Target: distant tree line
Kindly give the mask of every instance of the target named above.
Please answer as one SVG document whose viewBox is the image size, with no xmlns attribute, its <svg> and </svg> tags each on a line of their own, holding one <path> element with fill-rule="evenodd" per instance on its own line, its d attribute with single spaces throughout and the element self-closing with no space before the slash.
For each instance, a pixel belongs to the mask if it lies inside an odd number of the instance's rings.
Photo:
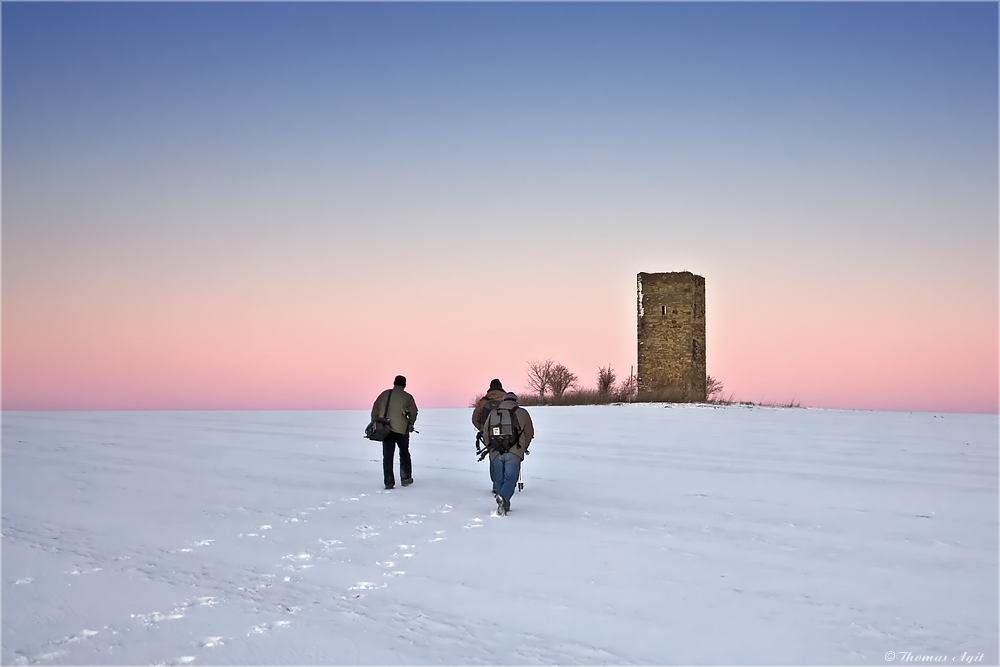
<svg viewBox="0 0 1000 667">
<path fill-rule="evenodd" d="M 580 387 L 578 376 L 562 364 L 550 359 L 540 361 L 534 360 L 527 363 L 526 379 L 528 388 L 532 393 L 519 395 L 519 403 L 524 406 L 551 405 L 596 405 L 635 402 L 638 396 L 636 376 L 631 368 L 628 376 L 619 381 L 611 364 L 597 368 L 596 389 Z M 793 408 L 801 407 L 800 403 L 794 399 L 786 403 L 735 401 L 732 395 L 725 397 L 723 382 L 707 374 L 706 381 L 707 403 L 721 405 L 738 403 L 742 405 Z M 470 402 L 470 407 L 474 406 L 484 395 L 480 394 Z"/>
<path fill-rule="evenodd" d="M 526 378 L 528 388 L 534 393 L 519 398 L 521 405 L 576 405 L 630 402 L 635 401 L 637 385 L 635 375 L 630 371 L 629 376 L 616 384 L 617 376 L 610 364 L 598 368 L 596 379 L 597 389 L 581 388 L 578 376 L 562 364 L 550 359 L 540 360 L 529 361 L 527 365 Z"/>
<path fill-rule="evenodd" d="M 596 377 L 596 389 L 580 387 L 578 376 L 562 364 L 550 359 L 529 361 L 527 365 L 526 378 L 528 388 L 534 393 L 518 398 L 521 405 L 577 405 L 623 403 L 636 401 L 637 395 L 637 378 L 631 368 L 628 376 L 619 381 L 616 373 L 611 364 L 598 367 Z M 723 384 L 711 376 L 707 376 L 707 390 L 708 402 L 723 402 Z"/>
</svg>

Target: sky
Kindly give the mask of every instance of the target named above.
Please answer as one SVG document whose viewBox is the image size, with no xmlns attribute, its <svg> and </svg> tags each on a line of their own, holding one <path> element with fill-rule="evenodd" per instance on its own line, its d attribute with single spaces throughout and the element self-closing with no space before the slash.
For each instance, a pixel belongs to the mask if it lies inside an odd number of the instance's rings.
<svg viewBox="0 0 1000 667">
<path fill-rule="evenodd" d="M 852 409 L 998 412 L 998 7 L 988 3 L 8 3 L 2 4 L 2 404 L 4 409 L 339 409 L 367 407 L 396 374 L 404 374 L 419 407 L 467 406 L 496 377 L 521 392 L 528 360 L 553 358 L 594 387 L 598 367 L 609 364 L 624 378 L 636 360 L 636 273 L 689 270 L 706 278 L 707 367 L 733 399 Z"/>
</svg>

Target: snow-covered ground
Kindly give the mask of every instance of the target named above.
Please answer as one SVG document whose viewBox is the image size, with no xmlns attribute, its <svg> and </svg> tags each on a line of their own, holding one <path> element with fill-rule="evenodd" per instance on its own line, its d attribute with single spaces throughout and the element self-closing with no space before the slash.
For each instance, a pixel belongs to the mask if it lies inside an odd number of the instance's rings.
<svg viewBox="0 0 1000 667">
<path fill-rule="evenodd" d="M 423 409 L 413 439 L 414 485 L 383 490 L 379 445 L 362 439 L 366 411 L 311 412 L 3 413 L 2 431 L 2 662 L 6 664 L 395 664 L 854 663 L 887 664 L 933 656 L 957 664 L 996 664 L 998 644 L 998 416 L 696 406 L 631 405 L 531 409 L 538 435 L 525 465 L 525 490 L 514 497 L 510 515 L 497 518 L 485 463 L 476 462 L 469 409 Z"/>
</svg>

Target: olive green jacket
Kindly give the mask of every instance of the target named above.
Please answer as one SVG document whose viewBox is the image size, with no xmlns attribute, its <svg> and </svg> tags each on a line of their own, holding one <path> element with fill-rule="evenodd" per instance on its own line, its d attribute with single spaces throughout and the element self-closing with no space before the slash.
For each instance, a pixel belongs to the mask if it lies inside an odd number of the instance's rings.
<svg viewBox="0 0 1000 667">
<path fill-rule="evenodd" d="M 388 416 L 391 431 L 397 433 L 406 433 L 412 430 L 418 411 L 413 397 L 400 386 L 394 386 L 394 388 L 383 391 L 376 400 L 373 406 L 371 414 L 372 420 L 382 417 L 386 407 L 386 402 L 389 401 Z"/>
</svg>

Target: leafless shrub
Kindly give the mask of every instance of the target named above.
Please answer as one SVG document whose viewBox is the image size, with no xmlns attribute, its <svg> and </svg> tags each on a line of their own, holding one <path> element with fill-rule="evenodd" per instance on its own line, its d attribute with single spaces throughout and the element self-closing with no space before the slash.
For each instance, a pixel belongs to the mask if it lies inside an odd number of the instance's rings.
<svg viewBox="0 0 1000 667">
<path fill-rule="evenodd" d="M 607 367 L 599 367 L 597 379 L 597 390 L 599 395 L 604 398 L 608 397 L 617 377 L 610 363 Z"/>
<path fill-rule="evenodd" d="M 613 391 L 614 400 L 618 402 L 634 402 L 637 398 L 637 379 L 631 370 L 629 376 L 621 381 L 617 387 Z"/>
<path fill-rule="evenodd" d="M 707 402 L 717 402 L 723 396 L 723 383 L 709 374 L 706 378 L 706 394 Z"/>
<path fill-rule="evenodd" d="M 549 386 L 553 394 L 554 399 L 558 401 L 568 389 L 577 387 L 578 377 L 562 364 L 556 364 L 550 369 L 549 376 Z"/>
</svg>

